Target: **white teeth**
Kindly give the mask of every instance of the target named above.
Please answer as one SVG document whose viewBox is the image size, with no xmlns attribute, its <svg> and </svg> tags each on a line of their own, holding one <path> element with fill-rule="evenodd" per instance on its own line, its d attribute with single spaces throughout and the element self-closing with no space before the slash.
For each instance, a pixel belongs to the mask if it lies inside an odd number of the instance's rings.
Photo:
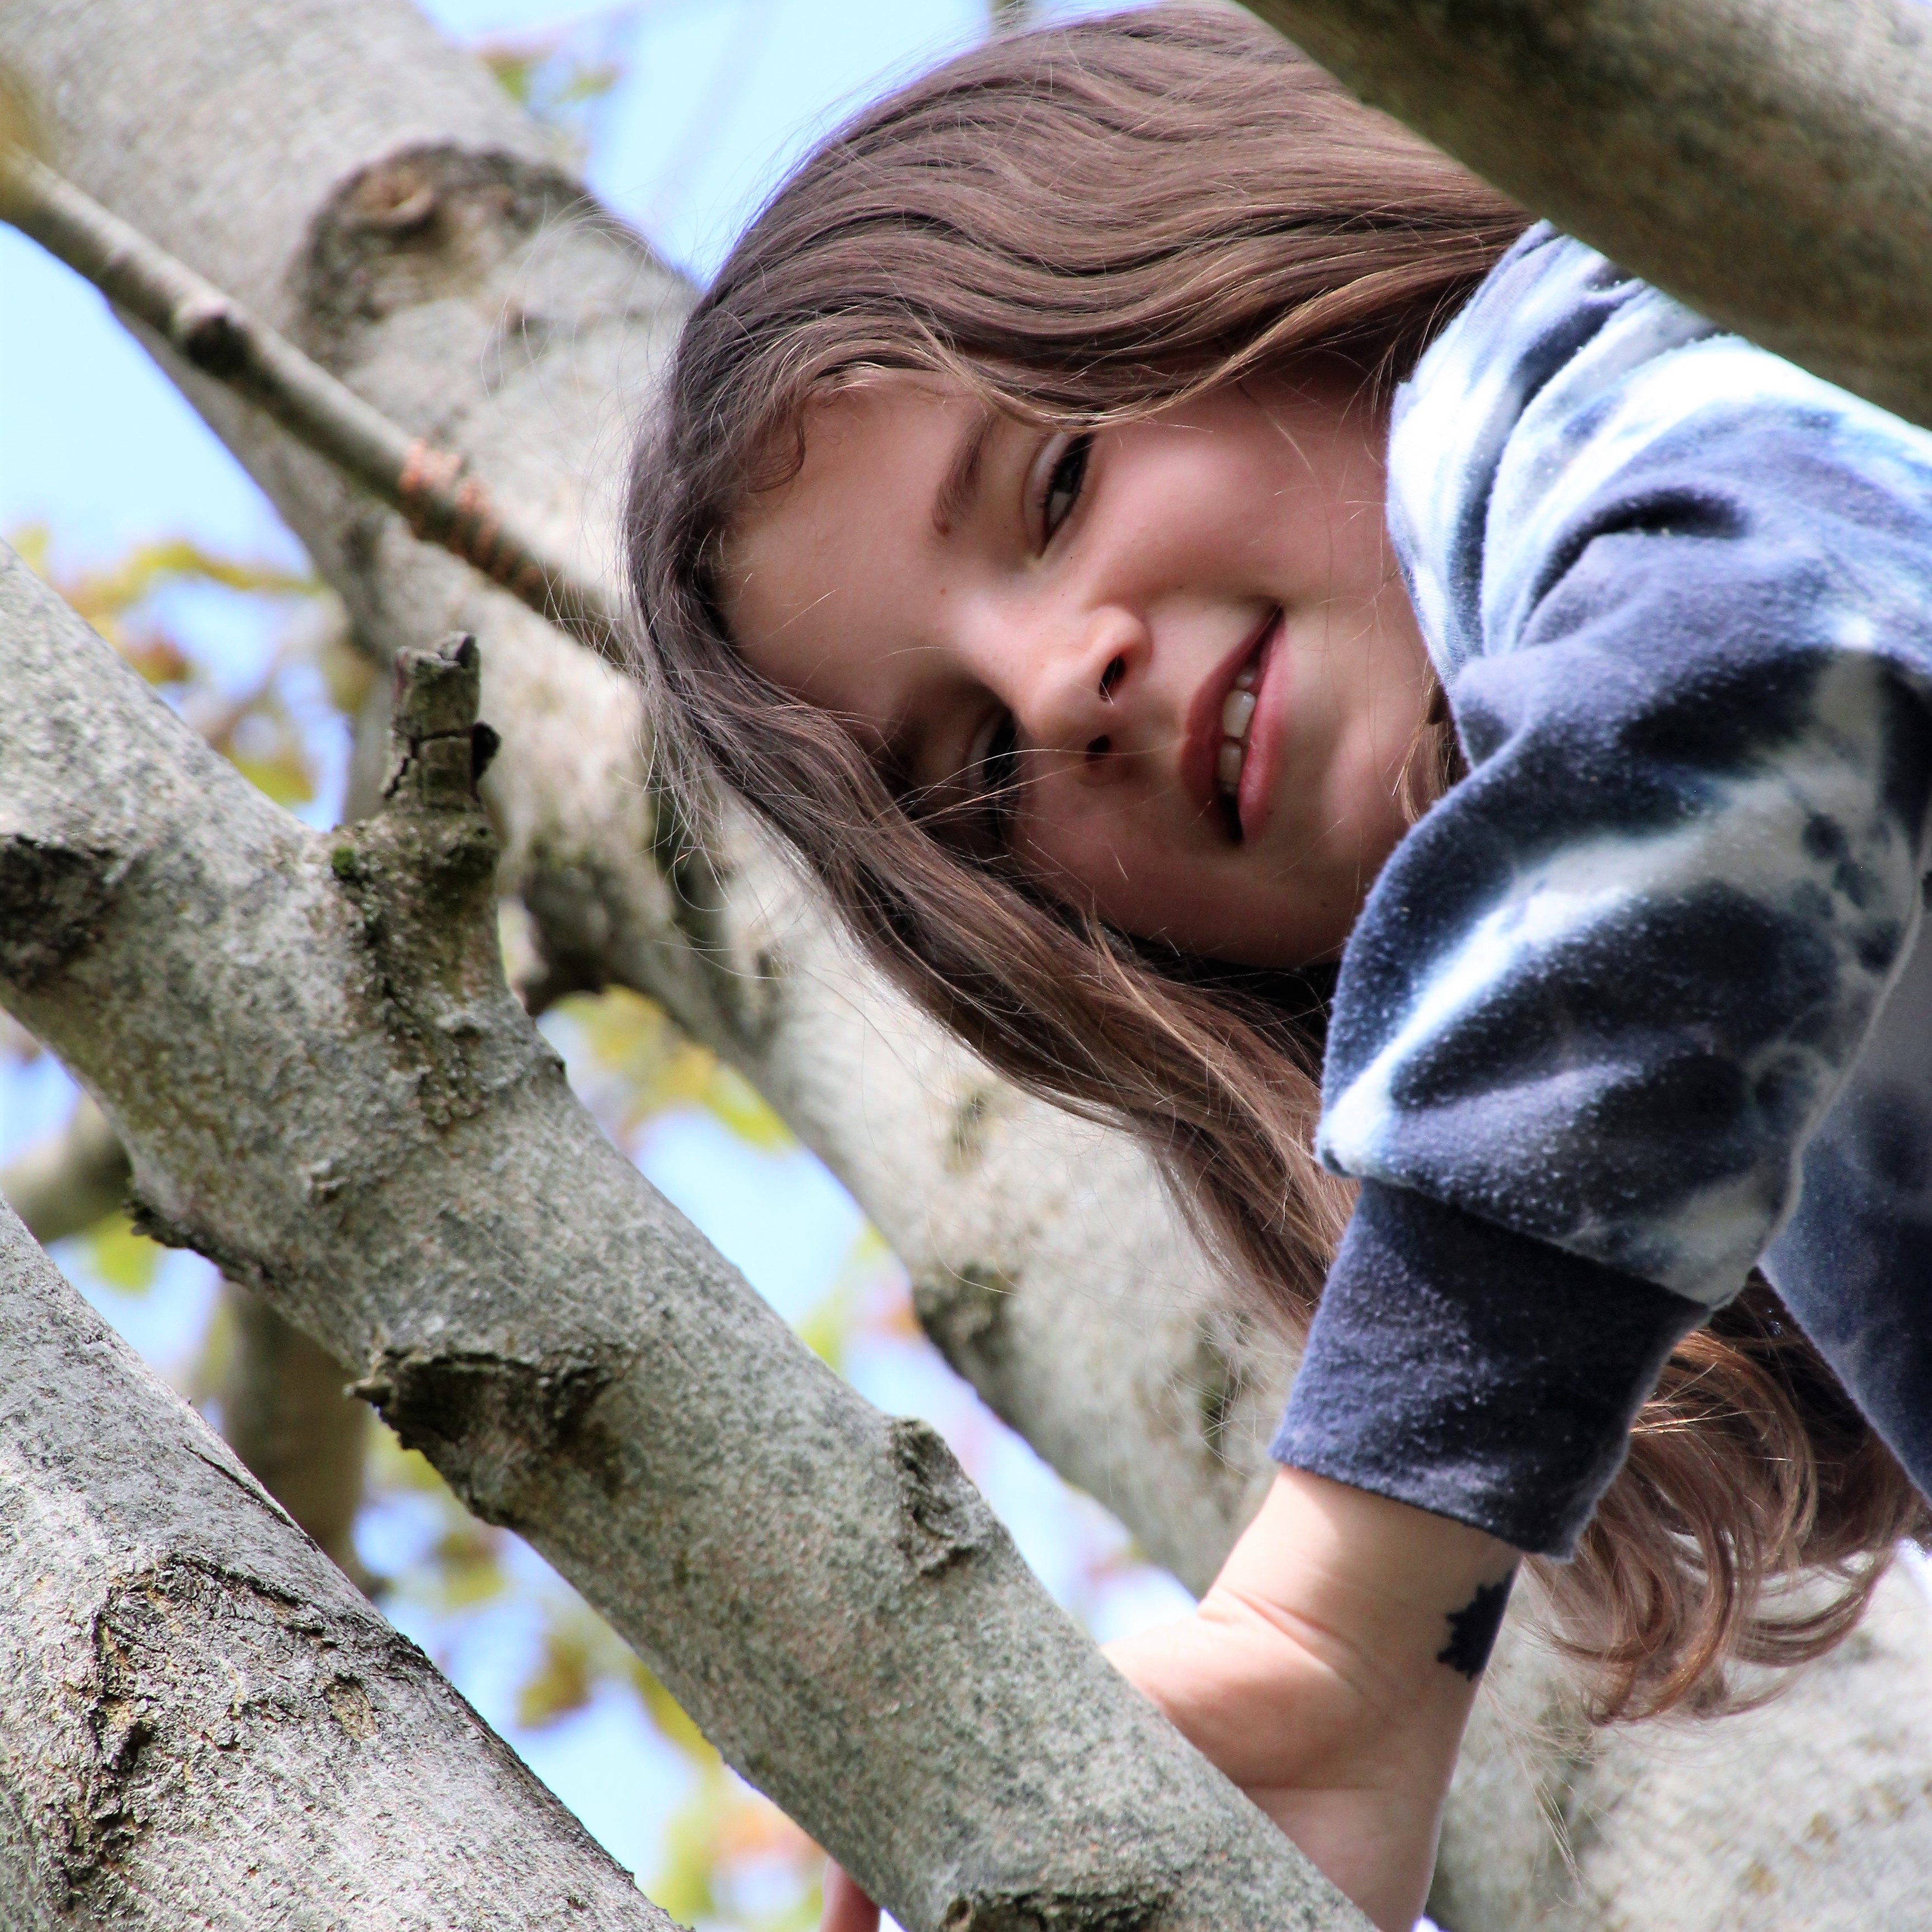
<svg viewBox="0 0 1932 1932">
<path fill-rule="evenodd" d="M 1216 768 L 1217 788 L 1231 801 L 1238 794 L 1246 752 L 1246 738 L 1258 706 L 1258 662 L 1250 661 L 1239 670 L 1224 699 L 1220 719 L 1223 737 L 1218 752 Z"/>
<path fill-rule="evenodd" d="M 1225 699 L 1220 719 L 1223 734 L 1216 764 L 1218 789 L 1232 798 L 1238 790 L 1246 752 L 1246 738 L 1258 701 L 1252 687 L 1253 674 L 1252 667 L 1244 668 Z"/>
<path fill-rule="evenodd" d="M 1254 708 L 1261 700 L 1255 685 L 1262 681 L 1261 659 L 1253 656 L 1234 674 L 1234 686 L 1221 701 L 1221 749 L 1214 766 L 1214 783 L 1222 796 L 1232 801 L 1240 794 L 1240 771 L 1248 762 L 1248 728 L 1254 720 Z M 1236 826 L 1234 836 L 1240 836 L 1240 827 Z"/>
</svg>

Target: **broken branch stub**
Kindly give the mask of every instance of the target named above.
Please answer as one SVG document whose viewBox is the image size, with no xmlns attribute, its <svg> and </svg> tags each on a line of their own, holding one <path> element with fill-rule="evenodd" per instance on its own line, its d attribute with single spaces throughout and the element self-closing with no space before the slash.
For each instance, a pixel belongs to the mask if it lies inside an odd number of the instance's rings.
<svg viewBox="0 0 1932 1932">
<path fill-rule="evenodd" d="M 98 854 L 104 892 L 86 938 L 28 986 L 0 979 L 0 995 L 97 1093 L 129 1150 L 150 1226 L 208 1253 L 343 1360 L 368 1364 L 364 1390 L 482 1515 L 515 1526 L 616 1625 L 736 1767 L 800 1822 L 910 1930 L 1017 1922 L 1004 1900 L 1066 1932 L 1276 1932 L 1362 1922 L 1276 1830 L 1120 1678 L 1035 1581 L 941 1444 L 879 1414 L 826 1368 L 603 1136 L 569 1093 L 556 1058 L 503 985 L 490 908 L 490 830 L 452 746 L 469 748 L 470 653 L 458 644 L 405 667 L 397 784 L 374 821 L 315 836 L 254 793 L 15 560 L 0 561 L 0 851 L 23 838 Z"/>
</svg>

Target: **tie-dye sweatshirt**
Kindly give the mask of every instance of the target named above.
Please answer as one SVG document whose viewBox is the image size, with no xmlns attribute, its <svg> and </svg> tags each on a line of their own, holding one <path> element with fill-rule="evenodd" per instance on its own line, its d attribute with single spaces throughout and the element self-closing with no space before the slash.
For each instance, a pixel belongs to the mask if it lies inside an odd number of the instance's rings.
<svg viewBox="0 0 1932 1932">
<path fill-rule="evenodd" d="M 1362 1185 L 1274 1450 L 1280 1460 L 1486 1528 L 1527 1551 L 1565 1555 L 1623 1458 L 1630 1423 L 1674 1345 L 1761 1266 L 1923 1489 L 1932 1480 L 1932 941 L 1917 947 L 1932 787 L 1932 437 L 1726 334 L 1546 226 L 1526 235 L 1432 347 L 1397 400 L 1389 458 L 1390 526 L 1470 772 L 1409 833 L 1378 878 L 1343 956 L 1330 1028 L 1319 1151 Z"/>
</svg>

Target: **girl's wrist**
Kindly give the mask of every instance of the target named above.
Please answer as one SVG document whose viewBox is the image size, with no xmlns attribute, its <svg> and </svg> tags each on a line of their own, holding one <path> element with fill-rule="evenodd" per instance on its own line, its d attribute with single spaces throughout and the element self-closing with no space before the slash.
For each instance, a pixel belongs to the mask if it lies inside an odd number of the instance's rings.
<svg viewBox="0 0 1932 1932">
<path fill-rule="evenodd" d="M 1292 1468 L 1283 1468 L 1202 1604 L 1203 1614 L 1216 1616 L 1218 1604 L 1266 1618 L 1377 1703 L 1387 1702 L 1391 1716 L 1420 1719 L 1436 1712 L 1460 1725 L 1499 1629 L 1520 1552 L 1486 1533 L 1437 1515 Z"/>
</svg>

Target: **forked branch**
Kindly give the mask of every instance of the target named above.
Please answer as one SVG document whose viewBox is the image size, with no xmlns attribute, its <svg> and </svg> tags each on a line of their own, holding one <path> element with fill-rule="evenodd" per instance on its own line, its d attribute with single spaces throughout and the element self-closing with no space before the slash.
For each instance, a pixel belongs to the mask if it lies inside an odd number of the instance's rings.
<svg viewBox="0 0 1932 1932">
<path fill-rule="evenodd" d="M 386 809 L 356 826 L 313 835 L 254 791 L 26 571 L 0 554 L 0 999 L 94 1090 L 130 1154 L 144 1226 L 209 1256 L 364 1375 L 360 1390 L 486 1519 L 516 1526 L 616 1625 L 734 1764 L 837 1856 L 911 1932 L 1050 1924 L 1059 1932 L 1308 1932 L 1362 1922 L 1270 1822 L 1142 1700 L 1048 1598 L 932 1432 L 880 1415 L 821 1364 L 610 1145 L 570 1095 L 555 1058 L 503 985 L 493 916 L 494 840 L 474 788 L 490 741 L 477 727 L 475 646 L 404 655 Z"/>
</svg>

